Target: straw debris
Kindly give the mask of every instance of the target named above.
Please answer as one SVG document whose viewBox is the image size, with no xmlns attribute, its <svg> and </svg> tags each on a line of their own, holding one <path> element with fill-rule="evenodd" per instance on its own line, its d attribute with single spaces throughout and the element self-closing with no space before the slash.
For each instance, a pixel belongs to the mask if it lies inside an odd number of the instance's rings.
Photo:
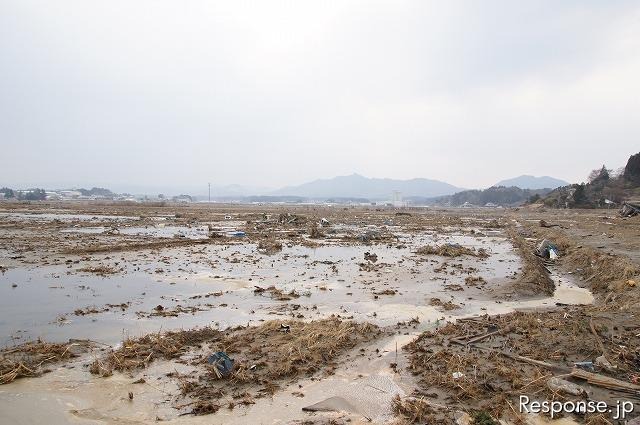
<svg viewBox="0 0 640 425">
<path fill-rule="evenodd" d="M 253 399 L 272 394 L 281 386 L 318 373 L 331 374 L 337 366 L 339 358 L 352 348 L 383 334 L 377 326 L 366 323 L 362 324 L 333 318 L 309 322 L 296 321 L 290 322 L 270 321 L 257 326 L 239 327 L 221 331 L 210 328 L 187 331 L 166 332 L 162 334 L 150 334 L 137 339 L 127 339 L 120 348 L 110 353 L 104 358 L 95 360 L 89 368 L 92 373 L 108 377 L 112 371 L 127 371 L 145 367 L 155 359 L 179 359 L 189 352 L 191 360 L 190 364 L 197 368 L 191 375 L 179 377 L 182 396 L 193 401 L 180 406 L 190 409 L 186 412 L 197 415 L 214 413 L 226 402 L 229 409 L 235 406 L 253 404 Z M 234 361 L 233 372 L 224 378 L 215 367 L 208 364 L 207 359 L 210 354 L 219 351 L 227 353 Z"/>
<path fill-rule="evenodd" d="M 439 246 L 427 245 L 418 249 L 416 253 L 420 255 L 437 255 L 447 257 L 471 256 L 481 258 L 487 258 L 489 255 L 485 249 L 481 248 L 476 251 L 474 248 L 470 248 L 455 244 L 444 244 Z"/>
<path fill-rule="evenodd" d="M 67 343 L 48 343 L 38 340 L 21 344 L 17 346 L 0 350 L 0 384 L 7 384 L 19 378 L 26 377 L 33 377 L 38 376 L 49 371 L 44 366 L 67 361 L 78 356 L 79 349 L 87 346 L 81 342 Z"/>
</svg>

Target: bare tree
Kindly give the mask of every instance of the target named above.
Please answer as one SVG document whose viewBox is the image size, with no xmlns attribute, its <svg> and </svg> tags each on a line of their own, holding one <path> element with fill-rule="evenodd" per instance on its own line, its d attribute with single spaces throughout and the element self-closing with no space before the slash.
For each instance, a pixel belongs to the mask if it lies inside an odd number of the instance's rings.
<svg viewBox="0 0 640 425">
<path fill-rule="evenodd" d="M 601 169 L 597 169 L 593 170 L 589 173 L 588 180 L 591 184 L 597 181 L 604 181 L 609 180 L 610 176 L 611 170 L 607 169 L 605 165 L 603 165 Z"/>
</svg>

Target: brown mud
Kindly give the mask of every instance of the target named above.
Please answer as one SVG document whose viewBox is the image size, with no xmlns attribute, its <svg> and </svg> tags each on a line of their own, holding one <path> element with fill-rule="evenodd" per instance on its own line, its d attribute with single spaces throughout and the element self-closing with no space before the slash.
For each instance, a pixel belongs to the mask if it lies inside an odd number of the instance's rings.
<svg viewBox="0 0 640 425">
<path fill-rule="evenodd" d="M 611 403 L 623 399 L 635 400 L 633 390 L 620 393 L 622 383 L 636 386 L 639 378 L 638 327 L 640 223 L 637 218 L 619 219 L 613 211 L 477 210 L 390 209 L 361 207 L 32 203 L 5 203 L 0 210 L 0 277 L 5 334 L 2 367 L 1 419 L 16 421 L 18 398 L 45 393 L 75 408 L 44 405 L 23 418 L 60 417 L 60 424 L 70 420 L 145 423 L 156 418 L 177 423 L 199 423 L 195 415 L 206 415 L 212 423 L 244 423 L 250 418 L 268 423 L 461 423 L 465 421 L 523 423 L 538 420 L 518 412 L 517 397 L 524 394 L 539 400 L 575 400 L 586 397 Z M 223 350 L 235 360 L 233 374 L 222 377 L 206 362 L 209 354 Z M 558 247 L 560 257 L 552 262 L 534 254 L 539 243 L 546 238 Z M 563 419 L 583 423 L 615 423 L 610 415 L 568 415 Z M 581 387 L 580 395 L 559 392 L 556 379 Z M 71 400 L 66 395 L 70 387 L 83 389 L 82 397 Z M 316 404 L 325 411 L 301 409 Z M 581 372 L 578 363 L 594 368 Z"/>
</svg>

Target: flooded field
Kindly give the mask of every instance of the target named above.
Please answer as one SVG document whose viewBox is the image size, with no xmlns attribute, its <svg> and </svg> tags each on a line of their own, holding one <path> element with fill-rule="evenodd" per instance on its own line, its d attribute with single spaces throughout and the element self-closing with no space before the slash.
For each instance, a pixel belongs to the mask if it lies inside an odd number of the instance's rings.
<svg viewBox="0 0 640 425">
<path fill-rule="evenodd" d="M 51 371 L 34 378 L 10 380 L 0 388 L 0 423 L 33 423 L 47 418 L 48 423 L 146 423 L 157 419 L 177 423 L 337 423 L 383 423 L 406 420 L 396 398 L 413 397 L 423 384 L 415 368 L 415 355 L 403 348 L 421 335 L 457 323 L 521 311 L 532 312 L 591 307 L 598 302 L 579 266 L 537 257 L 532 253 L 546 235 L 536 234 L 536 219 L 516 214 L 418 210 L 407 212 L 352 208 L 216 207 L 139 209 L 113 206 L 90 212 L 79 206 L 74 210 L 21 210 L 0 212 L 0 339 L 8 354 L 33 341 L 67 344 L 60 361 L 73 345 L 73 357 L 41 367 Z M 217 350 L 236 354 L 236 376 L 225 391 L 212 392 L 220 382 L 202 386 L 208 378 L 205 358 Z M 288 372 L 276 371 L 266 350 L 263 362 L 251 359 L 256 350 L 277 349 L 288 335 L 307 341 L 300 346 L 311 351 L 286 367 Z M 149 338 L 160 338 L 166 331 L 168 340 L 180 338 L 179 350 L 169 352 L 156 347 L 138 359 Z M 464 402 L 444 386 L 432 403 L 456 405 L 453 411 L 464 411 Z M 348 323 L 367 324 L 360 337 L 351 331 L 332 337 L 327 336 Z M 183 340 L 184 331 L 210 328 L 213 335 L 192 343 L 193 335 Z M 305 325 L 325 329 L 305 335 Z M 248 341 L 233 349 L 233 341 Z M 121 364 L 136 359 L 135 367 Z M 334 340 L 335 346 L 320 348 Z M 325 349 L 336 353 L 327 358 Z"/>
</svg>

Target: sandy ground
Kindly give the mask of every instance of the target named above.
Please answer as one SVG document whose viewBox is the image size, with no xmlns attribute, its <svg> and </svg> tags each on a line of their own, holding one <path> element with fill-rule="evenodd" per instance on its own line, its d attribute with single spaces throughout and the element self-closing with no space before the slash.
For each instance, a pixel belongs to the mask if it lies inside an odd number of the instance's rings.
<svg viewBox="0 0 640 425">
<path fill-rule="evenodd" d="M 394 397 L 409 401 L 426 391 L 423 371 L 415 366 L 422 349 L 402 349 L 421 335 L 470 318 L 509 314 L 515 311 L 551 312 L 574 305 L 598 309 L 598 314 L 615 322 L 619 314 L 634 317 L 638 288 L 628 283 L 637 277 L 640 227 L 638 218 L 622 219 L 614 211 L 385 209 L 306 206 L 172 205 L 24 204 L 0 203 L 0 336 L 7 351 L 39 338 L 49 342 L 85 341 L 87 348 L 76 357 L 40 364 L 39 377 L 18 379 L 0 387 L 0 423 L 109 423 L 146 423 L 158 420 L 180 423 L 365 423 L 411 422 L 418 419 L 399 413 Z M 253 331 L 275 319 L 292 329 L 292 338 L 302 323 L 330 318 L 344 322 L 369 323 L 382 329 L 381 335 L 352 342 L 329 357 L 305 358 L 305 372 L 276 378 L 277 390 L 265 394 L 248 384 L 252 403 L 231 402 L 237 378 L 219 398 L 220 410 L 205 416 L 193 416 L 193 403 L 203 396 L 183 391 L 184 380 L 201 377 L 203 360 L 216 347 L 212 344 L 191 348 L 172 357 L 155 355 L 141 368 L 114 371 L 105 377 L 89 373 L 89 365 L 141 336 L 208 326 L 222 330 L 241 326 Z M 451 405 L 451 415 L 480 410 L 478 403 L 461 398 L 442 381 L 433 405 Z M 538 243 L 547 238 L 559 245 L 561 257 L 551 264 L 531 255 Z M 306 412 L 301 409 L 318 403 L 332 412 Z M 442 255 L 441 247 L 453 248 L 453 257 Z M 271 341 L 266 338 L 253 343 L 268 348 Z M 246 354 L 240 349 L 236 355 L 239 364 Z M 633 379 L 633 369 L 619 379 Z M 518 423 L 520 417 L 504 418 Z"/>
</svg>

